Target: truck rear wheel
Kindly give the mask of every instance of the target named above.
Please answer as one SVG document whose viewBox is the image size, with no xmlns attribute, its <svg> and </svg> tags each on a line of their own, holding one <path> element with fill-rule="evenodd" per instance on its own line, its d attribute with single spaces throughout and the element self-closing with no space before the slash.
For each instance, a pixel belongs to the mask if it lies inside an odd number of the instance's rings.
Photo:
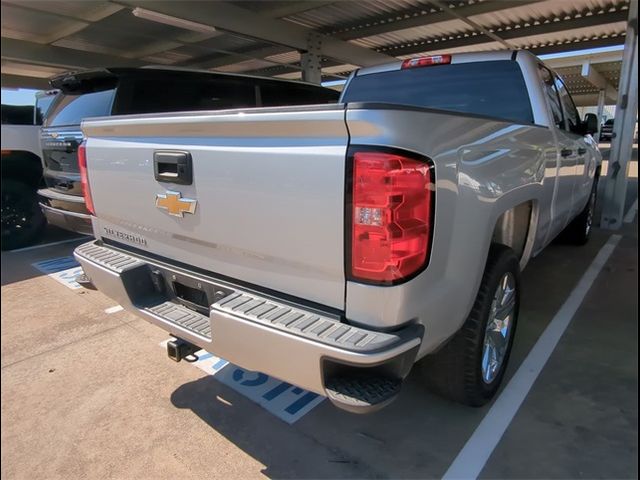
<svg viewBox="0 0 640 480">
<path fill-rule="evenodd" d="M 496 244 L 491 247 L 483 277 L 474 305 L 462 328 L 436 353 L 425 358 L 420 366 L 428 386 L 431 390 L 451 400 L 470 406 L 482 406 L 494 396 L 502 380 L 511 350 L 518 316 L 520 296 L 520 276 L 519 261 L 513 250 L 503 245 Z"/>
<path fill-rule="evenodd" d="M 46 224 L 46 220 L 38 204 L 35 188 L 17 180 L 11 179 L 3 179 L 1 183 L 2 194 L 1 213 L 1 244 L 2 250 L 7 250 L 19 248 L 29 245 L 40 239 Z"/>
</svg>

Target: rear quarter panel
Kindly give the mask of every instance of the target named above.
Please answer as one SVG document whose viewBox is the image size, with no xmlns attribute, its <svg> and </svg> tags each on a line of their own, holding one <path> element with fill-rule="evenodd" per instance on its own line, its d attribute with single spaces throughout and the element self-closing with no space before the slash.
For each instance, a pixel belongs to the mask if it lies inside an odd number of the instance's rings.
<svg viewBox="0 0 640 480">
<path fill-rule="evenodd" d="M 534 206 L 529 235 L 528 252 L 535 243 L 544 241 L 549 219 L 556 172 L 556 151 L 552 133 L 545 127 L 520 125 L 454 114 L 392 109 L 372 110 L 364 107 L 347 110 L 347 121 L 352 145 L 379 145 L 399 148 L 425 155 L 433 161 L 435 168 L 435 213 L 431 253 L 428 268 L 407 283 L 389 287 L 372 286 L 351 281 L 347 283 L 346 315 L 351 321 L 381 328 L 392 328 L 409 320 L 425 324 L 425 334 L 420 355 L 429 353 L 459 329 L 471 309 L 483 272 L 494 228 L 498 219 L 503 212 L 523 202 L 532 201 Z"/>
</svg>

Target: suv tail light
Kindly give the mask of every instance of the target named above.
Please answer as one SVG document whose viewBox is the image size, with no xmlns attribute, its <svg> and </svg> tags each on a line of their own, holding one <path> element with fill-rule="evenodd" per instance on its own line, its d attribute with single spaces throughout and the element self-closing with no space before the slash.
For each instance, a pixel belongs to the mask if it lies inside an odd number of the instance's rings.
<svg viewBox="0 0 640 480">
<path fill-rule="evenodd" d="M 352 182 L 352 202 L 348 209 L 351 220 L 350 268 L 349 277 L 356 280 L 379 284 L 395 284 L 407 280 L 425 267 L 428 260 L 433 221 L 433 172 L 429 160 L 408 154 L 375 150 L 377 151 L 356 151 L 352 156 L 353 167 Z"/>
<path fill-rule="evenodd" d="M 86 156 L 86 141 L 83 141 L 80 145 L 78 149 L 78 161 L 81 179 L 82 190 L 87 210 L 93 215 L 95 214 L 91 193 L 88 181 L 88 176 Z"/>
</svg>

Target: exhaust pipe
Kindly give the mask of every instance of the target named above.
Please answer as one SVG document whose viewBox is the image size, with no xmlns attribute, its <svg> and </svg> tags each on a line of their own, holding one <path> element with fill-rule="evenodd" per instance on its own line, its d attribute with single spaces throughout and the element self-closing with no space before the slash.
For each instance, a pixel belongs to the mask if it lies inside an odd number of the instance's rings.
<svg viewBox="0 0 640 480">
<path fill-rule="evenodd" d="M 198 360 L 198 357 L 194 354 L 201 348 L 180 338 L 175 338 L 167 343 L 167 354 L 169 358 L 176 362 L 179 362 L 183 359 L 189 362 L 194 362 Z"/>
</svg>

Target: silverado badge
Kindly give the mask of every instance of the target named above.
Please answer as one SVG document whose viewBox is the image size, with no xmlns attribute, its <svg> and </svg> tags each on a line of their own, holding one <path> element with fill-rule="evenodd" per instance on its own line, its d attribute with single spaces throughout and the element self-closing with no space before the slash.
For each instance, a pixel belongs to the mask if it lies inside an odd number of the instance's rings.
<svg viewBox="0 0 640 480">
<path fill-rule="evenodd" d="M 181 198 L 181 192 L 167 191 L 166 194 L 156 194 L 156 207 L 167 210 L 170 215 L 182 217 L 184 213 L 194 214 L 195 212 L 197 201 L 192 199 L 185 198 Z"/>
</svg>

